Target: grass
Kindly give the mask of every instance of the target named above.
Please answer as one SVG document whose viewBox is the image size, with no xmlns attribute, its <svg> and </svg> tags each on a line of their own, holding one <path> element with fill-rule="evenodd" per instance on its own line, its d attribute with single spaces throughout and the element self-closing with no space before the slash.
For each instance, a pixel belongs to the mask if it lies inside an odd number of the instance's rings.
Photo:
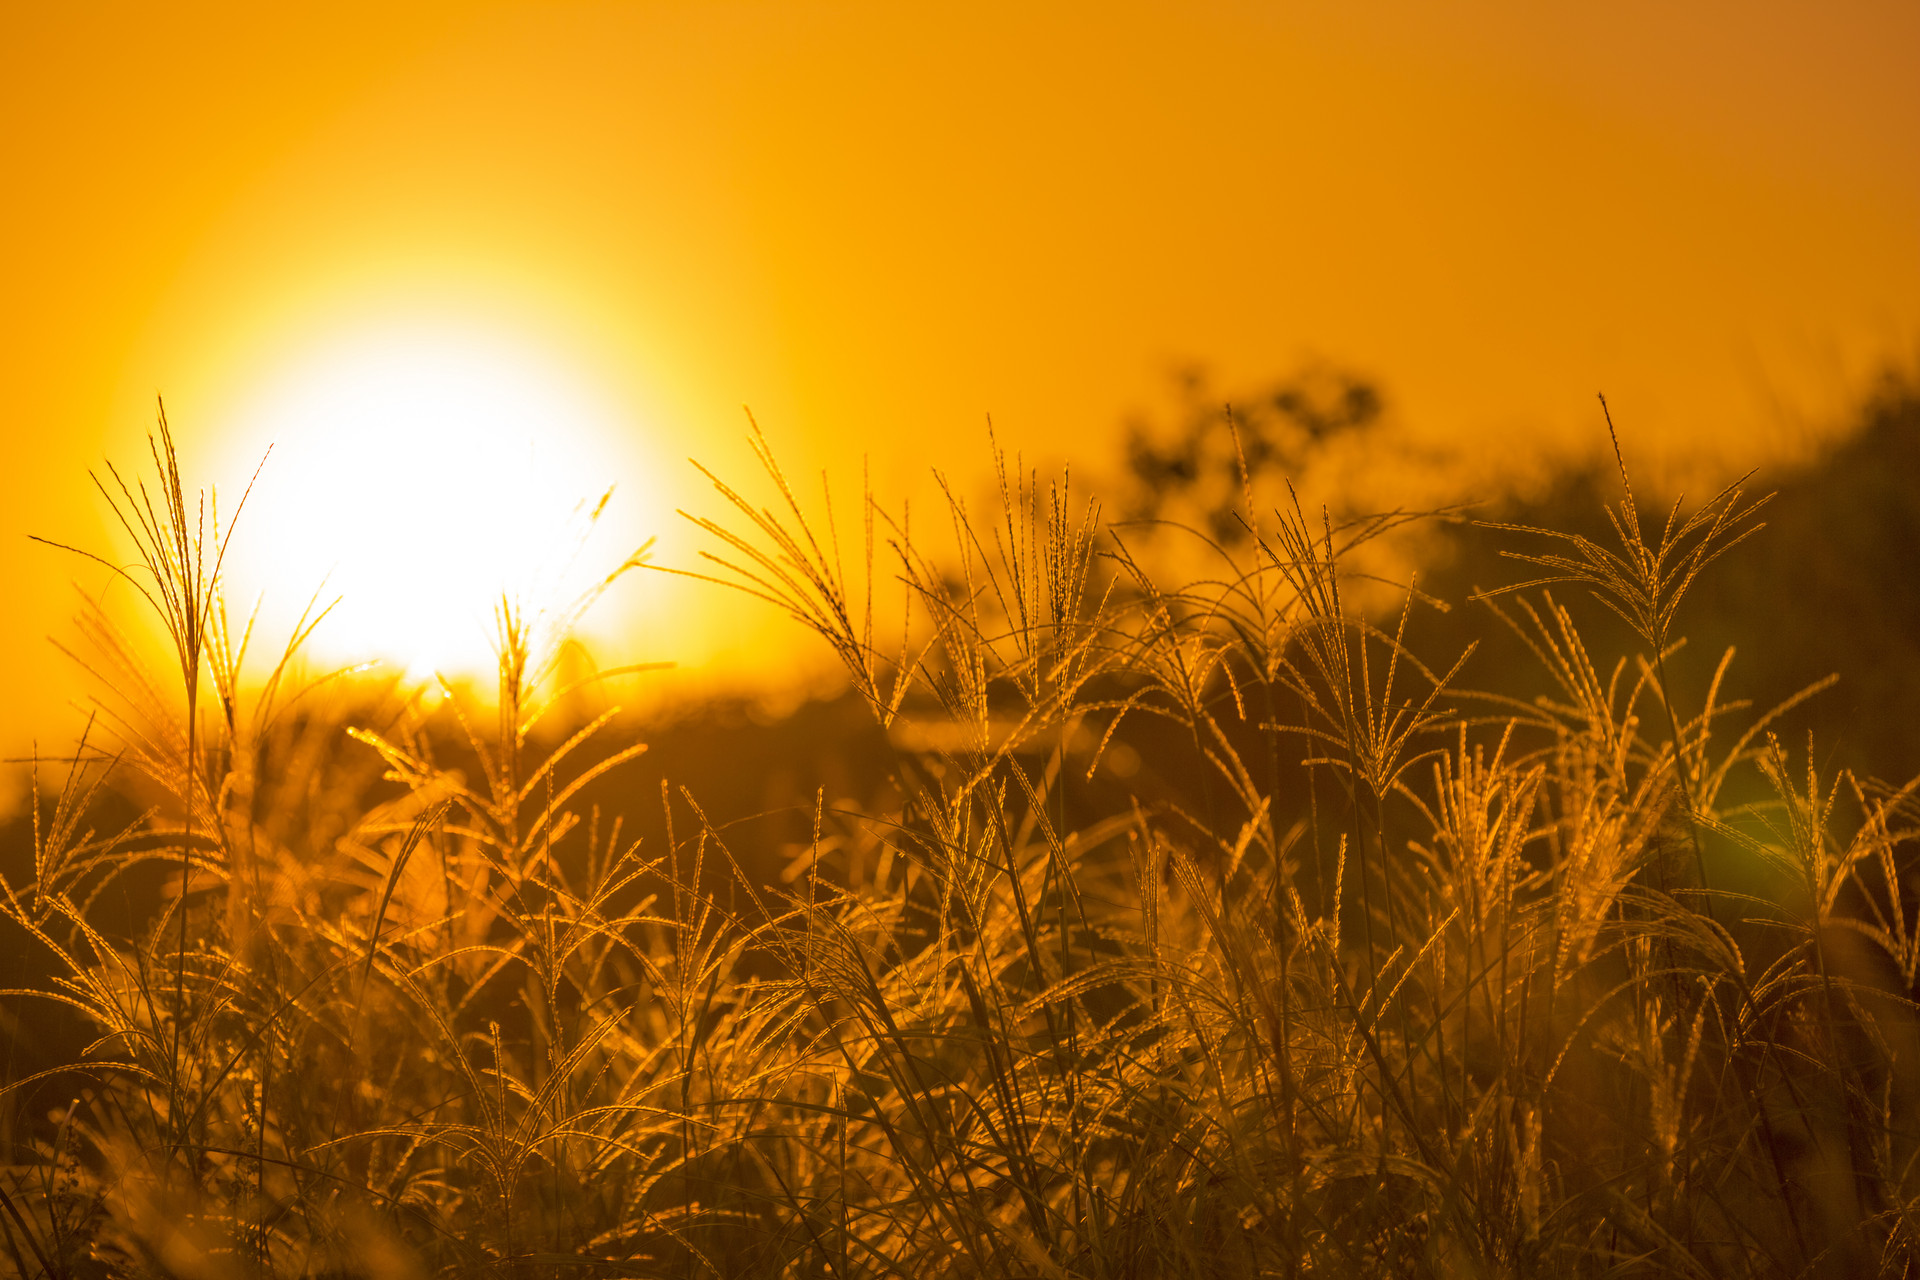
<svg viewBox="0 0 1920 1280">
<path fill-rule="evenodd" d="M 1695 576 L 1757 523 L 1737 485 L 1649 538 L 1629 486 L 1610 517 L 1615 543 L 1516 528 L 1514 553 L 1548 579 L 1462 605 L 1524 641 L 1540 669 L 1537 699 L 1475 694 L 1465 653 L 1420 657 L 1423 597 L 1383 621 L 1352 608 L 1351 555 L 1394 520 L 1337 525 L 1298 500 L 1261 512 L 1247 496 L 1211 577 L 1162 581 L 1134 529 L 1104 525 L 1096 505 L 997 456 L 998 501 L 977 513 L 948 486 L 937 543 L 865 494 L 850 523 L 799 495 L 760 440 L 770 506 L 721 484 L 709 576 L 798 619 L 831 646 L 894 748 L 887 802 L 860 806 L 821 792 L 782 874 L 687 790 L 623 793 L 620 771 L 641 753 L 611 710 L 576 724 L 557 674 L 567 621 L 501 603 L 498 693 L 333 698 L 289 685 L 302 629 L 264 680 L 242 679 L 252 628 L 230 624 L 218 573 L 226 532 L 186 496 L 162 423 L 155 489 L 113 482 L 139 561 L 126 572 L 160 614 L 178 661 L 162 682 L 104 613 L 83 618 L 84 657 L 112 691 L 74 757 L 37 767 L 32 877 L 0 887 L 0 911 L 55 975 L 8 994 L 21 1019 L 77 1019 L 92 1040 L 74 1062 L 8 1081 L 0 1252 L 21 1276 L 1320 1276 L 1910 1276 L 1920 1223 L 1915 789 L 1828 776 L 1726 697 L 1728 662 L 1705 689 L 1674 689 L 1665 673 Z M 1593 654 L 1554 589 L 1595 595 L 1634 627 L 1639 651 Z M 112 796 L 138 796 L 140 817 L 95 830 Z M 658 838 L 625 835 L 642 799 L 656 807 Z"/>
</svg>

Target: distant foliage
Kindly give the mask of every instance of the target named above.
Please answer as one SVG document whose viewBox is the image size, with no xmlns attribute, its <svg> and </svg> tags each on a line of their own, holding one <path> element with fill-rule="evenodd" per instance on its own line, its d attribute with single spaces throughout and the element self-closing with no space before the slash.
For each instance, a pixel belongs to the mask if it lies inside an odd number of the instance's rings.
<svg viewBox="0 0 1920 1280">
<path fill-rule="evenodd" d="M 1381 531 L 1305 506 L 1236 506 L 1237 481 L 1378 416 L 1365 385 L 1332 377 L 1213 419 L 1197 409 L 1173 444 L 1137 439 L 1132 465 L 1151 502 L 1190 501 L 1232 567 L 1198 582 L 1157 579 L 1084 497 L 997 459 L 998 503 L 909 524 L 870 498 L 836 513 L 801 496 L 760 441 L 769 501 L 721 485 L 709 574 L 797 618 L 829 644 L 891 745 L 892 790 L 865 808 L 821 790 L 781 871 L 693 792 L 659 789 L 660 837 L 644 841 L 586 798 L 616 787 L 644 746 L 617 738 L 613 711 L 568 722 L 554 627 L 502 605 L 498 697 L 410 696 L 350 724 L 321 695 L 240 679 L 247 634 L 228 625 L 211 542 L 160 446 L 164 487 L 139 568 L 179 647 L 176 679 L 149 677 L 107 619 L 89 614 L 90 661 L 117 691 L 75 760 L 43 775 L 30 878 L 0 886 L 0 914 L 54 969 L 7 999 L 23 1021 L 62 1011 L 93 1037 L 79 1060 L 4 1085 L 16 1108 L 0 1183 L 0 1250 L 21 1276 L 1229 1277 L 1234 1276 L 1910 1276 L 1920 1237 L 1920 949 L 1915 792 L 1836 773 L 1729 702 L 1730 664 L 1681 685 L 1667 677 L 1698 574 L 1758 525 L 1740 489 L 1657 519 L 1616 490 L 1605 539 L 1499 530 L 1552 584 L 1460 603 L 1487 634 L 1513 636 L 1535 675 L 1528 696 L 1466 687 L 1467 647 L 1423 657 L 1431 613 L 1415 594 L 1384 622 L 1350 607 L 1350 555 Z M 1618 653 L 1592 650 L 1562 598 L 1596 593 L 1618 609 L 1630 639 Z M 152 806 L 128 825 L 96 828 L 111 788 Z M 160 885 L 157 909 L 125 915 L 123 885 Z"/>
<path fill-rule="evenodd" d="M 1126 423 L 1126 460 L 1133 486 L 1130 519 L 1194 522 L 1224 547 L 1241 547 L 1251 535 L 1243 521 L 1250 489 L 1266 491 L 1271 481 L 1297 477 L 1336 437 L 1364 435 L 1378 425 L 1385 404 L 1377 384 L 1351 371 L 1313 362 L 1247 396 L 1217 396 L 1205 369 L 1195 366 L 1181 370 L 1174 379 L 1178 402 L 1172 425 L 1156 424 L 1138 416 Z"/>
</svg>

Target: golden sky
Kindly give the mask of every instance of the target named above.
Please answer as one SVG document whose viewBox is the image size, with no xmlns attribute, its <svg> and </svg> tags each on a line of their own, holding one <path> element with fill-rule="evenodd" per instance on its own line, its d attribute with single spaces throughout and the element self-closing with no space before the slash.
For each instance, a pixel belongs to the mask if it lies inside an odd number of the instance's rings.
<svg viewBox="0 0 1920 1280">
<path fill-rule="evenodd" d="M 854 489 L 863 452 L 883 486 L 934 461 L 964 470 L 980 457 L 983 418 L 1042 452 L 1101 455 L 1126 410 L 1154 405 L 1173 363 L 1204 359 L 1230 388 L 1319 355 L 1378 375 L 1405 429 L 1495 458 L 1591 437 L 1598 388 L 1656 461 L 1795 448 L 1838 412 L 1878 363 L 1914 356 L 1920 320 L 1920 9 L 1907 0 L 1810 3 L 1113 4 L 331 3 L 7 5 L 0 9 L 0 269 L 9 303 L 0 314 L 0 578 L 9 698 L 0 733 L 65 737 L 73 683 L 43 637 L 66 630 L 73 579 L 97 588 L 101 576 L 26 539 L 28 532 L 101 547 L 107 534 L 86 468 L 134 457 L 161 391 L 191 463 L 231 492 L 261 443 L 313 414 L 357 412 L 326 379 L 418 359 L 433 387 L 465 382 L 493 411 L 560 414 L 575 456 L 543 484 L 618 483 L 613 540 L 660 531 L 668 559 L 689 560 L 670 508 L 706 502 L 685 456 L 741 471 L 744 403 L 801 469 L 831 463 Z M 250 587 L 301 603 L 327 565 L 373 550 L 423 576 L 457 557 L 457 542 L 390 520 L 403 490 L 340 499 L 382 449 L 383 427 L 283 445 L 266 473 Z M 768 665 L 751 624 L 657 584 L 616 605 L 616 657 Z M 393 463 L 421 487 L 454 487 L 485 450 Z M 458 522 L 480 541 L 501 523 L 470 489 Z"/>
</svg>

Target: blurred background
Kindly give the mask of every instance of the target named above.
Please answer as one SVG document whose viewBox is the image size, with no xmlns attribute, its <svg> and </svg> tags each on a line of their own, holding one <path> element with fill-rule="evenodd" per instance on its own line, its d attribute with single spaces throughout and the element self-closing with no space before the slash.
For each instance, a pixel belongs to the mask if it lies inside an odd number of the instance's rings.
<svg viewBox="0 0 1920 1280">
<path fill-rule="evenodd" d="M 746 404 L 797 476 L 830 467 L 843 498 L 858 492 L 863 456 L 882 494 L 927 494 L 929 465 L 982 482 L 988 414 L 1002 442 L 1102 480 L 1116 514 L 1217 402 L 1265 403 L 1277 422 L 1340 417 L 1316 483 L 1380 506 L 1474 499 L 1551 520 L 1605 498 L 1603 389 L 1649 493 L 1706 492 L 1753 466 L 1787 490 L 1768 546 L 1712 609 L 1848 617 L 1846 654 L 1780 626 L 1779 687 L 1846 667 L 1854 710 L 1893 707 L 1912 686 L 1913 384 L 1920 311 L 1920 9 L 1897 0 L 1545 7 L 1520 3 L 883 6 L 833 3 L 336 3 L 8 6 L 0 14 L 0 263 L 10 303 L 0 315 L 0 594 L 6 754 L 73 737 L 82 685 L 45 637 L 66 634 L 79 590 L 110 593 L 108 572 L 26 535 L 103 550 L 116 546 L 88 470 L 139 463 L 162 394 L 192 483 L 216 483 L 225 519 L 267 451 L 230 563 L 239 606 L 261 597 L 262 636 L 281 635 L 317 592 L 345 598 L 314 640 L 317 658 L 459 672 L 484 667 L 491 594 L 589 579 L 654 534 L 657 562 L 693 566 L 696 546 L 672 511 L 714 504 L 689 455 L 730 478 L 748 473 Z M 587 637 L 604 661 L 677 660 L 645 697 L 786 702 L 830 689 L 824 659 L 766 611 L 660 575 L 630 575 L 593 614 Z M 576 502 L 616 490 L 595 537 L 571 564 Z M 1467 587 L 1485 550 L 1464 534 L 1429 549 Z"/>
</svg>

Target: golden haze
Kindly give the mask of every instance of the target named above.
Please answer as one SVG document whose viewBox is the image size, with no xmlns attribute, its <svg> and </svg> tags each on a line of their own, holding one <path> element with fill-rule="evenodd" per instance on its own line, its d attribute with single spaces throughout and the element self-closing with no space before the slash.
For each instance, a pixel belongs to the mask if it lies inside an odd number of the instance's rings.
<svg viewBox="0 0 1920 1280">
<path fill-rule="evenodd" d="M 661 532 L 668 560 L 691 558 L 670 509 L 703 501 L 685 455 L 742 471 L 740 403 L 750 403 L 799 470 L 830 463 L 853 485 L 863 451 L 886 486 L 933 464 L 971 466 L 985 413 L 1030 448 L 1098 459 L 1122 411 L 1153 402 L 1169 364 L 1198 357 L 1232 386 L 1318 353 L 1381 376 L 1407 429 L 1491 455 L 1562 446 L 1593 429 L 1592 390 L 1605 387 L 1649 455 L 1675 467 L 1730 447 L 1744 462 L 1803 443 L 1880 360 L 1912 353 L 1920 322 L 1920 15 L 1909 4 L 1612 6 L 1586 13 L 1493 1 L 1448 7 L 1327 5 L 971 6 L 940 13 L 876 5 L 548 4 L 10 6 L 0 18 L 5 314 L 0 586 L 10 606 L 0 657 L 17 673 L 0 736 L 48 735 L 74 685 L 42 637 L 65 628 L 72 578 L 97 589 L 102 575 L 26 540 L 28 532 L 95 547 L 108 537 L 84 475 L 103 456 L 132 461 L 162 390 L 191 464 L 218 472 L 229 495 L 260 390 L 321 349 L 371 333 L 485 331 L 615 420 L 600 443 L 631 533 Z M 658 582 L 612 603 L 621 656 L 748 671 L 769 666 L 763 620 Z M 271 582 L 287 598 L 319 584 Z"/>
</svg>

